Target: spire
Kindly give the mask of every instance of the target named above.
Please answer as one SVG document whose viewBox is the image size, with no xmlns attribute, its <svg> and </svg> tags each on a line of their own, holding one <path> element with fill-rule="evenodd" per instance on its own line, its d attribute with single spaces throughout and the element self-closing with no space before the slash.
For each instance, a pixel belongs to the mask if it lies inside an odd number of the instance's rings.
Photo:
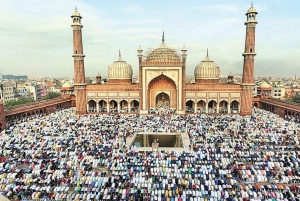
<svg viewBox="0 0 300 201">
<path fill-rule="evenodd" d="M 75 11 L 77 11 L 77 7 L 75 5 Z"/>
<path fill-rule="evenodd" d="M 119 48 L 119 54 L 118 61 L 123 61 L 122 57 L 121 56 L 121 52 Z"/>
<path fill-rule="evenodd" d="M 252 0 L 251 7 L 253 7 L 253 2 Z"/>
<path fill-rule="evenodd" d="M 162 41 L 164 44 L 164 31 L 163 29 Z"/>
<path fill-rule="evenodd" d="M 208 49 L 207 47 L 207 52 L 205 57 L 203 61 L 207 62 L 208 61 L 212 61 L 209 56 Z"/>
</svg>

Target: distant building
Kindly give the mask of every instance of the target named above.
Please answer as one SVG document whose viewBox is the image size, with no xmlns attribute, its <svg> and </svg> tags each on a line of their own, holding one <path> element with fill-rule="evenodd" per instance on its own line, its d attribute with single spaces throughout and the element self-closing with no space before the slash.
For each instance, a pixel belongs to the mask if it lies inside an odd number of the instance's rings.
<svg viewBox="0 0 300 201">
<path fill-rule="evenodd" d="M 15 80 L 22 80 L 20 79 L 24 80 L 27 80 L 28 78 L 28 76 L 26 75 L 2 75 L 2 79 Z"/>
<path fill-rule="evenodd" d="M 29 90 L 26 90 L 28 89 L 24 86 L 20 87 L 18 87 L 16 93 L 17 93 L 17 97 L 20 98 L 30 98 L 31 97 L 30 94 Z"/>
<path fill-rule="evenodd" d="M 45 97 L 48 93 L 46 86 L 40 86 L 40 92 L 41 98 Z"/>
<path fill-rule="evenodd" d="M 276 86 L 278 87 L 273 87 L 271 93 L 272 97 L 276 99 L 284 100 L 286 99 L 285 96 L 286 96 L 285 91 L 285 87 L 284 87 Z"/>
<path fill-rule="evenodd" d="M 49 81 L 45 82 L 46 87 L 47 91 L 47 92 L 51 91 L 53 92 L 60 93 L 60 89 L 61 85 L 59 81 L 57 80 L 51 80 L 53 81 Z"/>
<path fill-rule="evenodd" d="M 15 91 L 14 93 L 15 83 L 13 82 L 4 82 L 0 84 L 0 98 L 3 99 L 3 104 L 6 104 L 4 103 L 10 100 L 15 100 Z"/>
</svg>

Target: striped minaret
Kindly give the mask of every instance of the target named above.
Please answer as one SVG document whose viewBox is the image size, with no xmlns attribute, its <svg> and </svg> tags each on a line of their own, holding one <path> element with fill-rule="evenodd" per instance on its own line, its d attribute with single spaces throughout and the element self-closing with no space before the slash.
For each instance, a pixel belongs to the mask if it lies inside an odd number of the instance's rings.
<svg viewBox="0 0 300 201">
<path fill-rule="evenodd" d="M 254 8 L 252 4 L 251 6 L 246 14 L 247 18 L 247 20 L 245 23 L 246 27 L 246 31 L 245 48 L 243 55 L 244 59 L 243 69 L 242 86 L 241 105 L 240 110 L 240 114 L 244 116 L 247 115 L 251 115 L 252 113 L 252 99 L 253 95 L 254 79 L 254 57 L 256 56 L 255 49 L 255 28 L 257 23 L 256 18 L 257 13 L 255 8 Z"/>
<path fill-rule="evenodd" d="M 82 37 L 82 33 L 81 28 L 82 30 L 81 18 L 82 18 L 76 8 L 71 17 L 72 18 L 72 22 L 71 26 L 73 29 L 73 53 L 72 57 L 74 58 L 74 75 L 75 79 L 74 83 L 74 87 L 76 99 L 76 114 L 86 114 L 87 112 L 86 88 L 85 75 L 84 63 L 84 59 L 85 55 L 83 53 Z"/>
</svg>

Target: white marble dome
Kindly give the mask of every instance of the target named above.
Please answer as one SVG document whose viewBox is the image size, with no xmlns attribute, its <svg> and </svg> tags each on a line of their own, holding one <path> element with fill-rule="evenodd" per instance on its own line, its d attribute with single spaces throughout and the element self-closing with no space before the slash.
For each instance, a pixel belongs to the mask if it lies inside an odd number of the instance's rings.
<svg viewBox="0 0 300 201">
<path fill-rule="evenodd" d="M 259 87 L 262 88 L 270 88 L 270 86 L 264 79 Z"/>
<path fill-rule="evenodd" d="M 210 58 L 207 53 L 207 55 L 204 59 L 204 60 L 199 63 L 196 67 L 194 71 L 195 79 L 219 79 L 220 73 L 220 69 L 218 65 L 213 61 Z"/>
<path fill-rule="evenodd" d="M 164 41 L 155 49 L 154 50 L 150 50 L 148 54 L 145 57 L 144 61 L 149 62 L 181 62 L 181 57 L 179 53 L 174 49 L 172 49 L 166 45 Z"/>
<path fill-rule="evenodd" d="M 62 86 L 62 88 L 71 88 L 72 86 L 70 82 L 69 81 L 65 82 Z"/>
<path fill-rule="evenodd" d="M 133 71 L 131 66 L 122 59 L 120 53 L 119 56 L 118 60 L 111 64 L 108 68 L 108 78 L 111 79 L 132 79 Z"/>
</svg>

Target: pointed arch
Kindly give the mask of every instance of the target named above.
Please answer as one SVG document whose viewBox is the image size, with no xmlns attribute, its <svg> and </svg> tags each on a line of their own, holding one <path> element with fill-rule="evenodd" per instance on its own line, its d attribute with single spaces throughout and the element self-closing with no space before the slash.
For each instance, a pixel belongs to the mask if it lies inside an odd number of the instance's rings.
<svg viewBox="0 0 300 201">
<path fill-rule="evenodd" d="M 195 104 L 193 100 L 188 100 L 186 103 L 186 112 L 190 113 L 194 113 L 195 111 Z"/>
<path fill-rule="evenodd" d="M 99 103 L 99 112 L 107 112 L 107 104 L 106 100 L 102 100 L 104 99 L 100 100 L 99 99 L 98 105 Z"/>
<path fill-rule="evenodd" d="M 118 104 L 116 100 L 110 100 L 109 105 L 109 112 L 118 112 Z"/>
<path fill-rule="evenodd" d="M 121 100 L 119 104 L 120 104 L 120 112 L 129 112 L 129 106 L 128 101 L 123 99 L 124 100 Z"/>
<path fill-rule="evenodd" d="M 139 101 L 137 100 L 132 100 L 130 104 L 131 108 L 131 112 L 139 112 Z"/>
<path fill-rule="evenodd" d="M 88 111 L 91 112 L 97 112 L 97 110 L 96 101 L 94 100 L 89 100 L 88 103 Z"/>
<path fill-rule="evenodd" d="M 221 102 L 220 100 L 219 107 L 219 111 L 217 112 L 222 113 L 228 113 L 228 102 L 226 100 L 222 100 Z"/>
<path fill-rule="evenodd" d="M 208 113 L 216 113 L 217 111 L 216 112 L 217 108 L 216 110 L 217 106 L 217 102 L 214 100 L 212 100 L 208 102 Z"/>
<path fill-rule="evenodd" d="M 239 111 L 239 107 L 240 103 L 236 100 L 234 100 L 230 103 L 230 107 L 231 113 L 238 113 Z"/>
<path fill-rule="evenodd" d="M 176 83 L 172 79 L 167 76 L 163 74 L 160 75 L 154 78 L 149 82 L 148 87 L 148 108 L 153 108 L 157 107 L 160 103 L 157 98 L 160 93 L 161 94 L 165 94 L 165 96 L 159 96 L 161 98 L 168 96 L 169 100 L 169 101 L 165 103 L 167 104 L 172 108 L 176 108 L 177 98 L 177 88 Z"/>
</svg>

